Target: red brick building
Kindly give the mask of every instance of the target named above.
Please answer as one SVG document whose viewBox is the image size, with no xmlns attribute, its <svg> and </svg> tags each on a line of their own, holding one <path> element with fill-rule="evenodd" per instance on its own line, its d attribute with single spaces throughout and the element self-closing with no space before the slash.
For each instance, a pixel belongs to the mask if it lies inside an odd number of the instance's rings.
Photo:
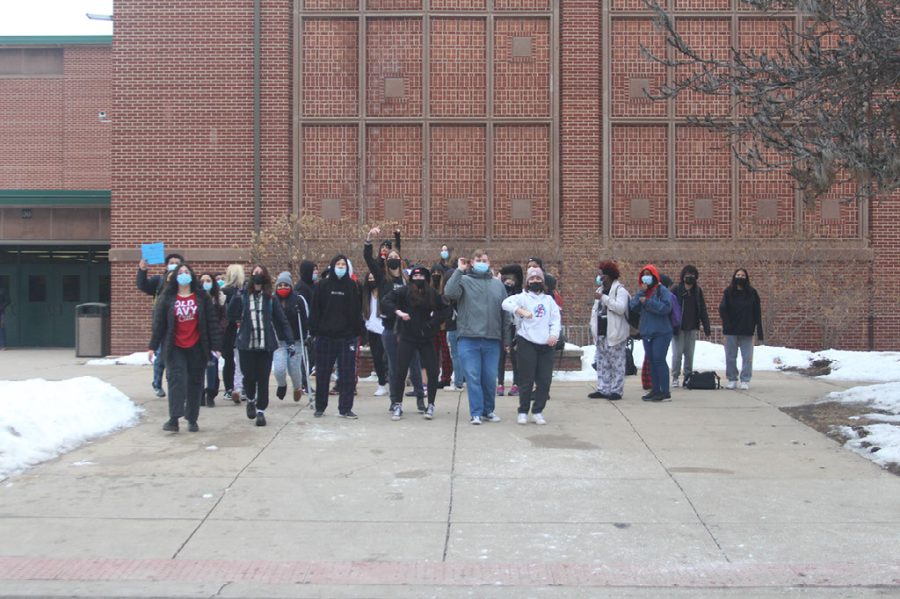
<svg viewBox="0 0 900 599">
<path fill-rule="evenodd" d="M 111 258 L 114 353 L 143 349 L 149 334 L 150 301 L 134 291 L 133 279 L 140 243 L 162 241 L 204 268 L 246 261 L 253 232 L 290 213 L 361 223 L 402 222 L 405 256 L 431 263 L 441 242 L 463 251 L 486 246 L 497 265 L 541 253 L 549 270 L 561 278 L 567 325 L 586 325 L 597 259 L 613 257 L 625 263 L 626 283 L 633 289 L 640 263 L 654 261 L 675 278 L 683 264 L 696 263 L 713 313 L 734 268 L 745 265 L 764 298 L 771 342 L 817 347 L 825 343 L 851 348 L 898 348 L 898 303 L 888 276 L 900 257 L 898 197 L 863 204 L 839 202 L 845 188 L 807 207 L 783 173 L 753 174 L 744 171 L 714 135 L 687 125 L 689 115 L 726 112 L 727 102 L 691 96 L 666 103 L 649 102 L 644 95 L 675 75 L 641 57 L 640 44 L 662 53 L 663 39 L 638 0 L 264 0 L 257 16 L 252 1 L 164 3 L 137 0 L 116 4 L 113 55 Z M 780 23 L 800 24 L 799 13 L 767 20 L 729 0 L 670 0 L 680 27 L 694 45 L 722 54 L 733 44 L 742 47 L 775 46 Z"/>
</svg>

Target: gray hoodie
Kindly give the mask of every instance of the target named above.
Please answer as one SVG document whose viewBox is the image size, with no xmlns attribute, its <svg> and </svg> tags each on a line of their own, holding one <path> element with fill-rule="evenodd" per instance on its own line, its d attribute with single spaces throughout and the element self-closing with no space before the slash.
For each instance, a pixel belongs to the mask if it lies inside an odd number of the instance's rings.
<svg viewBox="0 0 900 599">
<path fill-rule="evenodd" d="M 507 293 L 503 283 L 493 278 L 490 272 L 482 274 L 471 272 L 464 273 L 457 268 L 444 286 L 444 297 L 457 302 L 457 330 L 460 337 L 482 338 L 499 340 L 505 344 L 509 344 L 510 318 L 509 314 L 502 310 L 502 302 L 506 299 Z"/>
</svg>

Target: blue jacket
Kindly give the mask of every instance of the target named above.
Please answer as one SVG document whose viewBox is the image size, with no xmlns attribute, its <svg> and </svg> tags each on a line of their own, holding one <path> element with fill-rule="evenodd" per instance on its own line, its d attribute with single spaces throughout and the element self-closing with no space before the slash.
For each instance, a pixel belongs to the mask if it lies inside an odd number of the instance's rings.
<svg viewBox="0 0 900 599">
<path fill-rule="evenodd" d="M 662 285 L 658 285 L 649 298 L 642 304 L 639 299 L 644 296 L 645 292 L 639 291 L 629 300 L 629 307 L 631 311 L 640 313 L 640 319 L 639 330 L 641 337 L 652 337 L 666 334 L 672 335 L 673 330 L 670 318 L 674 297 L 672 293 Z"/>
</svg>

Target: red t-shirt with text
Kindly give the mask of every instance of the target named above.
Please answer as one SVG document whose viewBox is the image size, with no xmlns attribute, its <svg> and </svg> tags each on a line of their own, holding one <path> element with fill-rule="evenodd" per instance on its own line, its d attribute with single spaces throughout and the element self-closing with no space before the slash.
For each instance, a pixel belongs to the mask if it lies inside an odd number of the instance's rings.
<svg viewBox="0 0 900 599">
<path fill-rule="evenodd" d="M 183 348 L 191 348 L 199 341 L 200 335 L 198 325 L 198 311 L 196 295 L 193 293 L 187 296 L 177 296 L 174 304 L 175 318 L 175 346 Z"/>
</svg>

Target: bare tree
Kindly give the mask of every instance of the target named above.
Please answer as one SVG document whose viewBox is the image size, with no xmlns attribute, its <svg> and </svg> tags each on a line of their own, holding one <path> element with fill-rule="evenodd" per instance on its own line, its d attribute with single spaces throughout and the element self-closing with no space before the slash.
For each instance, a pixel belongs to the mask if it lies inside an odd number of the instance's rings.
<svg viewBox="0 0 900 599">
<path fill-rule="evenodd" d="M 855 183 L 856 197 L 890 193 L 900 188 L 900 152 L 897 147 L 900 112 L 900 4 L 895 0 L 740 0 L 745 4 L 773 17 L 784 11 L 797 11 L 804 16 L 798 29 L 786 24 L 781 26 L 779 48 L 742 49 L 731 47 L 725 60 L 705 55 L 690 46 L 678 31 L 677 22 L 654 0 L 643 0 L 666 37 L 666 44 L 672 51 L 666 56 L 657 56 L 642 45 L 642 51 L 648 59 L 675 70 L 674 83 L 649 96 L 657 101 L 676 97 L 684 91 L 733 98 L 732 113 L 724 117 L 708 115 L 692 119 L 695 124 L 728 134 L 736 158 L 752 172 L 787 168 L 809 202 L 846 180 Z"/>
</svg>

